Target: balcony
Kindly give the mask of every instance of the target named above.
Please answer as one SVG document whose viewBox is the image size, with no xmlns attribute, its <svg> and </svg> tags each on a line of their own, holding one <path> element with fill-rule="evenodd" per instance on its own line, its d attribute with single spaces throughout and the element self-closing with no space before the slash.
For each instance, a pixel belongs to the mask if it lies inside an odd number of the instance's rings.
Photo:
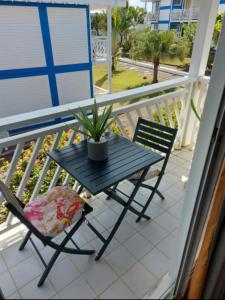
<svg viewBox="0 0 225 300">
<path fill-rule="evenodd" d="M 195 93 L 198 104 L 198 110 L 202 111 L 208 86 L 208 79 L 204 77 L 195 79 L 190 77 L 186 77 L 115 94 L 98 97 L 99 106 L 114 104 L 115 127 L 120 134 L 129 139 L 133 136 L 136 123 L 139 116 L 153 120 L 158 120 L 159 123 L 173 127 L 178 126 L 178 132 L 174 148 L 164 177 L 159 188 L 167 198 L 162 202 L 156 195 L 148 209 L 148 213 L 151 217 L 151 221 L 136 223 L 132 213 L 128 214 L 102 260 L 96 263 L 93 258 L 68 255 L 60 256 L 49 278 L 41 289 L 36 288 L 37 280 L 42 271 L 40 263 L 30 246 L 23 252 L 18 252 L 18 245 L 25 233 L 25 228 L 9 215 L 5 223 L 1 224 L 0 247 L 0 283 L 6 298 L 49 298 L 64 299 L 77 297 L 82 298 L 109 298 L 122 297 L 127 299 L 142 298 L 153 290 L 168 271 L 172 262 L 177 233 L 181 223 L 181 213 L 184 201 L 185 191 L 185 183 L 188 177 L 192 158 L 192 150 L 194 146 L 198 129 L 198 120 L 192 125 L 191 140 L 188 147 L 184 147 L 184 138 L 188 125 L 188 114 L 190 107 L 191 94 Z M 72 182 L 69 174 L 64 174 L 61 168 L 57 166 L 52 173 L 50 158 L 46 155 L 48 150 L 72 143 L 76 135 L 74 131 L 68 132 L 66 124 L 62 123 L 52 126 L 48 126 L 16 135 L 0 139 L 1 167 L 5 165 L 0 174 L 8 185 L 14 180 L 16 193 L 19 198 L 24 196 L 29 189 L 30 181 L 35 174 L 36 178 L 34 187 L 30 193 L 31 200 L 42 190 L 46 177 L 49 187 L 54 187 L 60 179 L 63 184 L 71 184 L 77 189 L 76 182 Z M 69 115 L 68 108 L 78 110 L 81 105 L 85 111 L 89 111 L 93 100 L 86 100 L 81 102 L 4 119 L 0 127 L 1 131 L 15 127 L 21 127 Z M 108 233 L 121 211 L 120 205 L 113 201 L 107 201 L 102 193 L 88 200 L 95 211 L 91 217 L 97 228 L 103 235 Z M 75 237 L 77 244 L 99 250 L 100 242 L 84 225 Z M 17 172 L 25 148 L 28 154 L 27 162 L 22 171 Z M 120 189 L 128 194 L 132 191 L 132 185 L 127 181 L 120 183 Z M 144 201 L 149 193 L 141 189 L 137 197 L 140 201 Z M 41 246 L 41 252 L 47 259 L 51 254 L 49 249 Z M 68 121 L 67 124 L 77 126 L 76 121 Z M 10 149 L 10 159 L 4 155 Z M 17 182 L 15 175 L 21 177 Z"/>
<path fill-rule="evenodd" d="M 185 9 L 179 10 L 181 9 L 175 9 L 171 11 L 171 17 L 170 17 L 172 22 L 182 22 L 197 21 L 199 17 L 200 8 L 192 8 L 190 9 Z"/>
<path fill-rule="evenodd" d="M 107 48 L 107 37 L 101 36 L 92 36 L 92 59 L 94 64 L 103 63 L 107 63 L 108 59 Z"/>
</svg>

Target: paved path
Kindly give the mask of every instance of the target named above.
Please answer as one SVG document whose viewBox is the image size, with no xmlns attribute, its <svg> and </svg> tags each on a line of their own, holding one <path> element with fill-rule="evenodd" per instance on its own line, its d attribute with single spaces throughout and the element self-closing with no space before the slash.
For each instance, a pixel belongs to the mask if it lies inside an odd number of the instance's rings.
<svg viewBox="0 0 225 300">
<path fill-rule="evenodd" d="M 121 59 L 119 63 L 119 65 L 130 69 L 145 73 L 146 74 L 153 74 L 153 67 L 151 63 L 137 62 L 137 63 L 129 59 Z M 161 81 L 162 81 L 179 78 L 183 76 L 187 75 L 187 73 L 180 71 L 175 68 L 162 65 L 159 70 L 159 76 Z"/>
</svg>

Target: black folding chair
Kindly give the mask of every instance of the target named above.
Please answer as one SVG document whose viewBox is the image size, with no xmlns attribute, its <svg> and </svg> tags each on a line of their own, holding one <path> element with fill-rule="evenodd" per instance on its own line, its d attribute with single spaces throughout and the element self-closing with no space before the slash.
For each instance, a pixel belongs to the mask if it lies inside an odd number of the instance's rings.
<svg viewBox="0 0 225 300">
<path fill-rule="evenodd" d="M 158 189 L 160 183 L 165 171 L 177 133 L 177 129 L 175 129 L 158 124 L 142 118 L 139 118 L 134 135 L 133 141 L 151 149 L 151 151 L 157 151 L 161 153 L 166 157 L 162 161 L 163 163 L 157 179 L 155 185 L 151 186 L 145 183 L 146 179 L 142 180 L 141 187 L 148 189 L 152 191 L 145 205 L 135 202 L 142 207 L 141 213 L 137 220 L 139 222 L 146 211 L 155 194 L 158 194 L 161 199 L 164 200 L 164 196 L 162 194 Z M 130 178 L 129 181 L 136 184 L 139 179 L 135 178 L 135 179 Z"/>
<path fill-rule="evenodd" d="M 38 287 L 42 286 L 52 268 L 60 253 L 65 253 L 83 255 L 91 255 L 96 252 L 93 250 L 83 250 L 79 248 L 72 238 L 74 234 L 85 220 L 86 215 L 93 211 L 92 207 L 90 207 L 86 202 L 84 205 L 81 217 L 75 224 L 74 222 L 72 229 L 68 232 L 64 229 L 65 236 L 64 240 L 59 244 L 54 242 L 52 237 L 48 237 L 44 235 L 38 230 L 33 225 L 26 216 L 24 212 L 24 204 L 17 198 L 14 195 L 7 187 L 4 183 L 0 181 L 0 191 L 6 201 L 6 206 L 10 212 L 20 220 L 28 229 L 28 231 L 19 249 L 21 251 L 24 249 L 28 241 L 30 241 L 42 262 L 45 268 L 45 270 L 42 275 L 38 283 Z M 32 233 L 39 239 L 40 239 L 44 246 L 48 246 L 54 249 L 55 251 L 48 264 L 45 261 L 43 257 L 31 237 Z M 69 248 L 65 246 L 70 240 L 76 248 Z"/>
</svg>

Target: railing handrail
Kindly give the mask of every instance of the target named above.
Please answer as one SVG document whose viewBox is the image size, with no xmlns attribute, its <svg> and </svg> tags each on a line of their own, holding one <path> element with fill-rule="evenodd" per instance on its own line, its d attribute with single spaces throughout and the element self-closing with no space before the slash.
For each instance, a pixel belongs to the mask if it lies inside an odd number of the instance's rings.
<svg viewBox="0 0 225 300">
<path fill-rule="evenodd" d="M 12 146 L 16 144 L 25 142 L 29 140 L 34 139 L 48 135 L 49 135 L 64 129 L 67 125 L 68 127 L 72 126 L 76 126 L 76 124 L 78 124 L 76 120 L 70 120 L 72 121 L 67 121 L 62 123 L 44 127 L 26 132 L 16 135 L 0 139 L 0 148 L 3 148 Z M 151 105 L 158 103 L 168 98 L 171 98 L 177 96 L 181 96 L 184 92 L 185 94 L 185 88 L 180 88 L 179 90 L 158 96 L 145 100 L 136 103 L 130 104 L 114 109 L 112 113 L 112 116 L 114 116 L 125 113 L 135 110 L 144 106 Z"/>
<path fill-rule="evenodd" d="M 71 115 L 71 110 L 78 111 L 80 107 L 85 110 L 89 110 L 93 104 L 93 99 L 84 100 L 75 102 L 69 104 L 61 105 L 61 106 L 44 109 L 12 116 L 6 117 L 0 119 L 0 132 L 15 128 L 19 128 L 39 123 L 61 117 L 65 117 Z M 194 82 L 197 79 L 186 75 L 185 77 L 180 78 L 158 83 L 153 85 L 149 85 L 142 87 L 124 91 L 112 94 L 103 95 L 97 98 L 97 102 L 100 107 L 114 104 L 118 102 L 122 103 L 128 99 L 134 99 L 140 97 L 146 96 L 161 91 L 165 91 L 171 88 Z"/>
</svg>

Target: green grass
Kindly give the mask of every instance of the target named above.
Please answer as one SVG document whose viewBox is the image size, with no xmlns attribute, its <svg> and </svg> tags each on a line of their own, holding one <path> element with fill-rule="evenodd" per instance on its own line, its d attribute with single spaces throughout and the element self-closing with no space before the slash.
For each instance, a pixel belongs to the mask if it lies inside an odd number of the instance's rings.
<svg viewBox="0 0 225 300">
<path fill-rule="evenodd" d="M 116 71 L 113 73 L 112 84 L 113 88 L 113 92 L 119 92 L 121 91 L 139 87 L 150 84 L 152 80 L 152 76 L 150 75 L 149 74 L 147 79 L 142 78 L 144 76 L 143 72 L 136 71 L 121 67 L 118 66 Z M 94 66 L 93 71 L 94 83 L 97 87 L 98 86 L 107 90 L 108 88 L 107 70 L 107 66 L 105 65 L 96 65 L 98 66 Z"/>
</svg>

